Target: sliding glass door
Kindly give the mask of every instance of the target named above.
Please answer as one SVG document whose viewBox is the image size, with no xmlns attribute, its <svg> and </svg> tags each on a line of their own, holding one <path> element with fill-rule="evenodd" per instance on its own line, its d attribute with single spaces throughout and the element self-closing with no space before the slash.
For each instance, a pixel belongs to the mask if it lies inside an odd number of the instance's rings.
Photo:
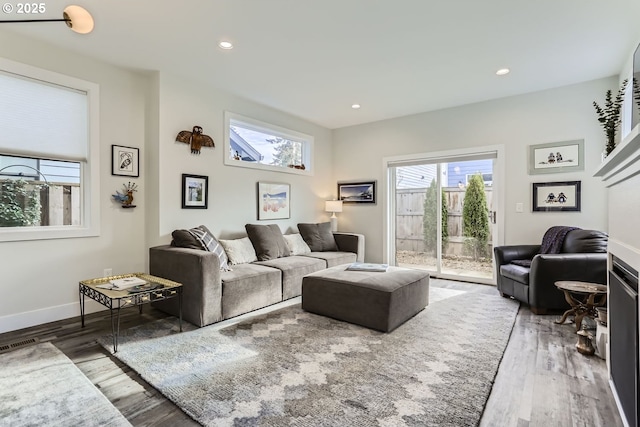
<svg viewBox="0 0 640 427">
<path fill-rule="evenodd" d="M 497 232 L 493 202 L 495 153 L 477 153 L 441 158 L 404 160 L 391 163 L 389 167 L 389 190 L 392 219 L 390 223 L 392 254 L 396 265 L 424 269 L 439 277 L 490 283 L 494 283 L 493 260 L 493 247 Z"/>
</svg>

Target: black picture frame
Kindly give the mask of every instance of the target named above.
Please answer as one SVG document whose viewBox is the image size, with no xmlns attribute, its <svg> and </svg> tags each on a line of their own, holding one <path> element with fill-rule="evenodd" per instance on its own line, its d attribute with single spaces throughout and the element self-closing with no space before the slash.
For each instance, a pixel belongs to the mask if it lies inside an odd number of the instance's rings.
<svg viewBox="0 0 640 427">
<path fill-rule="evenodd" d="M 182 174 L 182 209 L 208 209 L 208 176 L 186 174 Z"/>
<path fill-rule="evenodd" d="M 130 147 L 118 145 L 112 145 L 112 175 L 117 176 L 139 177 L 139 149 L 134 147 Z"/>
<path fill-rule="evenodd" d="M 346 204 L 376 204 L 376 180 L 370 181 L 350 181 L 338 182 L 337 189 L 337 195 L 339 200 Z"/>
<path fill-rule="evenodd" d="M 532 200 L 532 208 L 534 212 L 574 211 L 581 211 L 581 181 L 567 181 L 563 182 L 533 183 Z"/>
</svg>

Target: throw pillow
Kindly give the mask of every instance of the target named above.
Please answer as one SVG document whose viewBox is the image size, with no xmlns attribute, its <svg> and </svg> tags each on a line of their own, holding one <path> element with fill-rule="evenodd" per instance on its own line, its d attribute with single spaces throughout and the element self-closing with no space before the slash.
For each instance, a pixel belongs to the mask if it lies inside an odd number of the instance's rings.
<svg viewBox="0 0 640 427">
<path fill-rule="evenodd" d="M 222 246 L 209 230 L 203 225 L 198 226 L 200 227 L 193 228 L 187 231 L 200 243 L 202 249 L 214 253 L 218 258 L 220 262 L 220 271 L 229 271 L 227 254 Z"/>
<path fill-rule="evenodd" d="M 224 248 L 231 265 L 250 263 L 258 260 L 253 245 L 248 237 L 244 237 L 244 238 L 232 240 L 218 240 Z"/>
<path fill-rule="evenodd" d="M 172 232 L 172 239 L 171 246 L 179 247 L 184 248 L 197 249 L 204 250 L 201 244 L 187 229 L 177 229 Z"/>
<path fill-rule="evenodd" d="M 314 224 L 304 223 L 298 224 L 298 229 L 304 240 L 313 252 L 331 251 L 335 251 L 338 249 L 331 228 L 331 222 L 327 222 Z"/>
<path fill-rule="evenodd" d="M 284 235 L 284 238 L 291 252 L 291 255 L 297 255 L 306 254 L 311 252 L 311 250 L 302 237 L 300 233 L 294 233 L 296 234 Z"/>
<path fill-rule="evenodd" d="M 266 225 L 246 224 L 245 227 L 247 234 L 256 252 L 258 260 L 264 261 L 289 256 L 290 251 L 279 227 L 275 224 Z"/>
</svg>

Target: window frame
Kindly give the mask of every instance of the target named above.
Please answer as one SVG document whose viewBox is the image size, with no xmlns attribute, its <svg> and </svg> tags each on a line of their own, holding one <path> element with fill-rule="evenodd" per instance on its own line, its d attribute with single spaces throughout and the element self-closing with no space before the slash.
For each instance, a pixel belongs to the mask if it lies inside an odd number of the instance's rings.
<svg viewBox="0 0 640 427">
<path fill-rule="evenodd" d="M 3 58 L 0 58 L 0 70 L 32 79 L 85 92 L 87 97 L 88 128 L 87 133 L 87 161 L 80 161 L 81 209 L 81 225 L 12 227 L 0 228 L 0 242 L 41 240 L 100 236 L 100 202 L 99 107 L 99 88 L 98 84 Z M 71 160 L 64 158 L 53 158 L 49 155 L 28 155 L 32 158 L 66 161 Z M 5 152 L 0 149 L 3 154 L 10 155 L 16 155 L 16 153 Z"/>
<path fill-rule="evenodd" d="M 292 174 L 313 176 L 314 137 L 310 135 L 271 124 L 227 111 L 224 111 L 224 165 L 231 166 L 273 171 Z M 231 152 L 230 129 L 232 121 L 238 122 L 253 130 L 288 139 L 302 142 L 302 161 L 305 166 L 305 170 L 299 169 L 244 161 L 240 161 L 232 159 L 229 154 Z"/>
</svg>

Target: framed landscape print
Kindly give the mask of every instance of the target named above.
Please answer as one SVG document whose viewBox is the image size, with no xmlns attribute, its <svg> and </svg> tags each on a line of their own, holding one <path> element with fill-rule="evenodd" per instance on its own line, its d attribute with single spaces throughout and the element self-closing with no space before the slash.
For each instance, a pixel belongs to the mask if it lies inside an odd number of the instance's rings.
<svg viewBox="0 0 640 427">
<path fill-rule="evenodd" d="M 529 146 L 529 174 L 557 173 L 579 171 L 584 170 L 584 140 L 569 141 L 534 145 Z"/>
<path fill-rule="evenodd" d="M 533 211 L 581 211 L 581 181 L 569 181 L 567 182 L 533 183 Z"/>
<path fill-rule="evenodd" d="M 285 183 L 261 182 L 257 182 L 257 219 L 260 220 L 286 219 L 290 218 L 290 185 Z"/>
<path fill-rule="evenodd" d="M 337 192 L 339 201 L 340 199 L 344 203 L 363 203 L 376 204 L 376 181 L 364 181 L 362 182 L 339 182 Z"/>
<path fill-rule="evenodd" d="M 112 145 L 112 175 L 135 177 L 139 177 L 139 150 L 138 148 L 115 145 Z"/>
<path fill-rule="evenodd" d="M 208 205 L 208 176 L 193 175 L 187 174 L 182 174 L 182 209 L 207 209 Z"/>
</svg>

